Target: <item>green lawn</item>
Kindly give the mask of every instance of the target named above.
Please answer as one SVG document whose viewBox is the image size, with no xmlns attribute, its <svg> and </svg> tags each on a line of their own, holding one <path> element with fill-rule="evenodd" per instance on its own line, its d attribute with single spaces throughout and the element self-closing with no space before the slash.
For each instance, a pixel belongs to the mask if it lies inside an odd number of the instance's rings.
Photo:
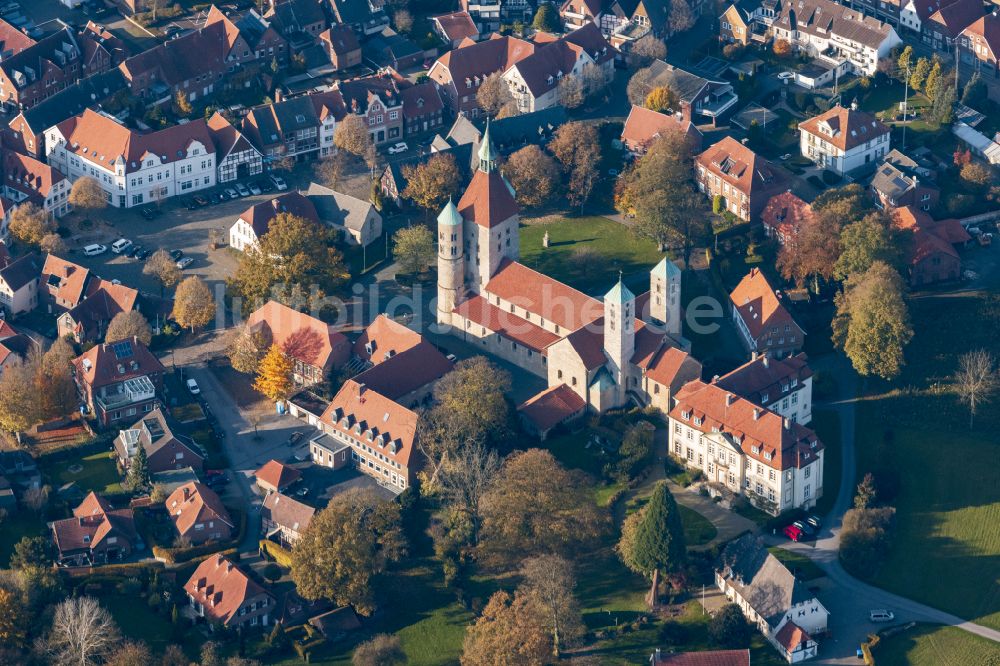
<svg viewBox="0 0 1000 666">
<path fill-rule="evenodd" d="M 1000 425 L 1000 410 L 988 406 L 981 410 L 975 429 L 970 431 L 967 412 L 948 388 L 960 354 L 979 347 L 995 348 L 995 335 L 1000 322 L 1000 306 L 988 306 L 985 298 L 975 294 L 924 297 L 910 302 L 916 336 L 906 352 L 908 363 L 900 379 L 890 386 L 872 380 L 867 398 L 858 405 L 856 430 L 859 473 L 873 471 L 884 486 L 899 488 L 891 503 L 897 507 L 897 524 L 890 557 L 872 579 L 877 585 L 994 628 L 1000 628 L 1000 529 L 1000 488 L 996 464 L 997 429 Z"/>
<path fill-rule="evenodd" d="M 826 576 L 821 569 L 807 557 L 800 554 L 791 552 L 779 547 L 772 547 L 767 550 L 772 554 L 780 561 L 797 577 L 803 581 L 809 581 Z"/>
<path fill-rule="evenodd" d="M 648 273 L 663 257 L 653 242 L 635 235 L 623 225 L 602 217 L 581 217 L 577 218 L 559 218 L 549 223 L 522 226 L 520 232 L 520 246 L 521 261 L 528 266 L 589 294 L 603 295 L 614 285 L 620 271 L 633 278 L 626 280 L 637 294 L 647 291 L 649 287 Z M 546 230 L 550 237 L 550 247 L 542 248 L 542 242 Z"/>
<path fill-rule="evenodd" d="M 101 596 L 99 601 L 112 615 L 115 621 L 124 634 L 130 638 L 141 640 L 148 644 L 154 654 L 161 654 L 168 645 L 175 644 L 172 625 L 167 615 L 160 614 L 149 608 L 144 599 L 140 598 L 125 597 L 120 595 Z M 197 656 L 202 637 L 200 633 L 193 631 L 188 631 L 185 639 L 181 646 L 189 657 Z"/>
<path fill-rule="evenodd" d="M 13 553 L 14 545 L 26 536 L 46 535 L 45 523 L 38 514 L 22 508 L 20 511 L 9 516 L 0 523 L 0 568 L 6 568 Z"/>
<path fill-rule="evenodd" d="M 823 481 L 823 496 L 818 500 L 815 510 L 821 517 L 831 510 L 836 501 L 842 474 L 841 439 L 841 432 L 839 416 L 836 412 L 825 410 L 813 410 L 813 419 L 809 427 L 815 431 L 820 440 L 824 444 L 823 461 L 824 468 Z"/>
<path fill-rule="evenodd" d="M 72 458 L 61 462 L 46 464 L 43 457 L 41 463 L 42 471 L 49 477 L 51 485 L 56 488 L 70 482 L 75 482 L 80 489 L 85 492 L 94 491 L 100 493 L 122 493 L 121 479 L 114 460 L 109 452 L 103 451 L 78 459 Z M 78 472 L 70 471 L 70 466 L 80 465 L 84 468 Z"/>
<path fill-rule="evenodd" d="M 883 639 L 876 647 L 873 654 L 879 666 L 976 666 L 997 663 L 1000 658 L 1000 646 L 988 640 L 952 627 L 941 627 L 930 625 L 919 625 L 912 630 Z"/>
<path fill-rule="evenodd" d="M 682 505 L 678 505 L 684 530 L 685 541 L 688 547 L 693 546 L 703 545 L 709 542 L 717 536 L 717 530 L 713 524 L 706 518 L 694 510 Z"/>
</svg>

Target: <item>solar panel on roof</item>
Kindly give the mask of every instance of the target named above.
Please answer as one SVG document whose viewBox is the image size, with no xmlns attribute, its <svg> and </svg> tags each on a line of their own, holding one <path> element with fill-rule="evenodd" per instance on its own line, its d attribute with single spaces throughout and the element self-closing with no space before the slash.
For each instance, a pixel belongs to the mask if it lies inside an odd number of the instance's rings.
<svg viewBox="0 0 1000 666">
<path fill-rule="evenodd" d="M 131 357 L 133 354 L 133 350 L 131 341 L 126 340 L 124 341 L 117 342 L 112 345 L 112 350 L 118 360 Z"/>
</svg>

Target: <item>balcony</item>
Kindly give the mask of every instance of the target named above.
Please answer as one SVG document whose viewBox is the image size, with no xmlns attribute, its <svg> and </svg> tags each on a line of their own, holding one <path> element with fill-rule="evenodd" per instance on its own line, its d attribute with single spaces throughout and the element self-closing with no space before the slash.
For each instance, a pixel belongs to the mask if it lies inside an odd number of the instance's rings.
<svg viewBox="0 0 1000 666">
<path fill-rule="evenodd" d="M 95 402 L 104 411 L 116 409 L 129 405 L 151 400 L 155 397 L 155 387 L 151 380 L 145 376 L 130 379 L 104 390 L 102 394 L 95 397 Z"/>
</svg>

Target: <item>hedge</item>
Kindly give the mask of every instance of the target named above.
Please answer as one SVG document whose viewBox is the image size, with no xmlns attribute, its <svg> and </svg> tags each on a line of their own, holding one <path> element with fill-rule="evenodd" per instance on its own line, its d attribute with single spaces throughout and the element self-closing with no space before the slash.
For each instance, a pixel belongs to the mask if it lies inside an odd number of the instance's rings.
<svg viewBox="0 0 1000 666">
<path fill-rule="evenodd" d="M 181 548 L 153 546 L 152 550 L 154 557 L 168 563 L 182 563 L 201 556 L 215 553 L 222 549 L 237 549 L 245 534 L 247 523 L 246 512 L 230 509 L 230 515 L 237 513 L 238 533 L 234 538 L 224 541 L 214 541 L 195 546 Z"/>
<path fill-rule="evenodd" d="M 291 564 L 292 556 L 291 551 L 272 541 L 265 539 L 260 541 L 260 549 L 264 551 L 279 565 L 286 568 L 291 568 Z"/>
</svg>

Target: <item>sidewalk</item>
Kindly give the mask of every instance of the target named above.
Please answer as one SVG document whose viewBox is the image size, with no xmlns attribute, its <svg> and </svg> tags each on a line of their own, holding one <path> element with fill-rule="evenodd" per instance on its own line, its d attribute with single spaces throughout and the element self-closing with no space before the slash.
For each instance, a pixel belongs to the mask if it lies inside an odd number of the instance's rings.
<svg viewBox="0 0 1000 666">
<path fill-rule="evenodd" d="M 713 540 L 701 546 L 691 546 L 690 550 L 706 550 L 720 543 L 726 542 L 735 538 L 744 532 L 756 530 L 757 526 L 753 521 L 746 518 L 733 511 L 726 510 L 709 498 L 703 496 L 696 491 L 682 487 L 668 479 L 667 483 L 677 502 L 700 514 L 711 522 L 716 528 L 718 532 Z"/>
</svg>

